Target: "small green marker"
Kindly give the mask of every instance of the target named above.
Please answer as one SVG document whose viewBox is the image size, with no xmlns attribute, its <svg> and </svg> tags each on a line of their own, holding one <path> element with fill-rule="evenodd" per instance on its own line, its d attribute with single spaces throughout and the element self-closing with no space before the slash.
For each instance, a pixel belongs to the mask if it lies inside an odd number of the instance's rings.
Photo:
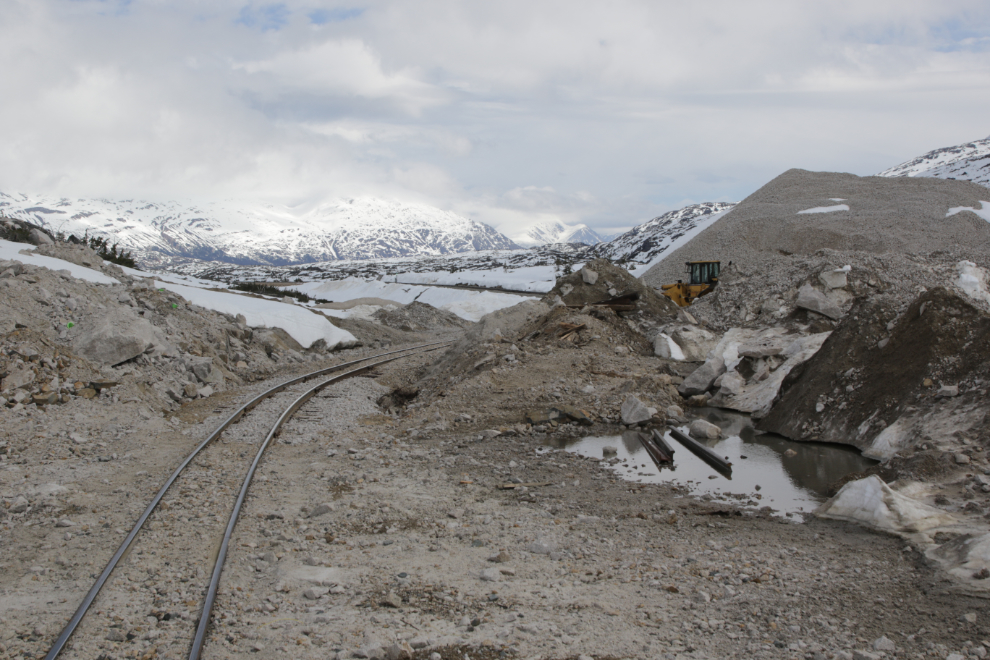
<svg viewBox="0 0 990 660">
<path fill-rule="evenodd" d="M 166 290 L 163 288 L 158 289 L 159 292 L 163 292 Z"/>
<path fill-rule="evenodd" d="M 172 306 L 173 309 L 177 308 L 178 306 L 177 304 L 173 303 Z"/>
<path fill-rule="evenodd" d="M 74 327 L 75 324 L 74 323 L 70 321 L 71 322 L 67 322 L 67 327 L 70 328 Z"/>
</svg>

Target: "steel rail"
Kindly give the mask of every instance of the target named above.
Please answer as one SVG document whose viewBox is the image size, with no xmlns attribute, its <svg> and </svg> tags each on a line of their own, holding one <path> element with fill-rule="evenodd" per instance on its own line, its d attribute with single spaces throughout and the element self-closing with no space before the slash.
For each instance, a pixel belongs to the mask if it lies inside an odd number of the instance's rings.
<svg viewBox="0 0 990 660">
<path fill-rule="evenodd" d="M 207 446 L 221 436 L 228 427 L 239 421 L 243 415 L 266 399 L 298 383 L 370 360 L 394 354 L 428 349 L 433 350 L 448 342 L 433 342 L 361 358 L 322 369 L 289 380 L 263 392 L 239 408 L 231 415 L 209 436 L 198 445 L 176 469 L 157 493 L 112 557 L 46 655 L 44 660 L 54 660 L 61 652 L 85 615 L 108 579 L 166 493 L 190 462 Z M 407 356 L 400 356 L 386 361 L 387 362 Z"/>
<path fill-rule="evenodd" d="M 237 499 L 229 518 L 227 526 L 214 567 L 210 583 L 197 627 L 196 635 L 189 656 L 189 660 L 199 660 L 209 627 L 212 608 L 215 601 L 230 540 L 253 477 L 265 451 L 272 441 L 280 432 L 282 426 L 289 418 L 322 389 L 332 384 L 387 363 L 407 356 L 397 356 L 369 364 L 335 376 L 315 386 L 298 397 L 282 414 L 261 445 L 246 475 Z M 421 352 L 437 350 L 440 346 L 425 349 Z"/>
</svg>

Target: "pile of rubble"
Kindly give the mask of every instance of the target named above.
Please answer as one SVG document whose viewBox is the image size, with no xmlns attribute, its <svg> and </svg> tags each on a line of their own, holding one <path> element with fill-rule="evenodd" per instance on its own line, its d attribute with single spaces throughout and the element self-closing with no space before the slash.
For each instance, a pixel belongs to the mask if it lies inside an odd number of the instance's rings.
<svg viewBox="0 0 990 660">
<path fill-rule="evenodd" d="M 372 314 L 372 319 L 382 325 L 408 332 L 419 332 L 438 329 L 458 329 L 470 326 L 470 322 L 448 311 L 439 309 L 424 303 L 414 301 L 405 305 L 384 307 Z"/>
<path fill-rule="evenodd" d="M 270 375 L 279 363 L 303 363 L 321 355 L 319 345 L 306 352 L 284 330 L 248 327 L 243 318 L 218 313 L 190 304 L 179 295 L 153 287 L 153 279 L 130 276 L 117 266 L 104 262 L 86 246 L 52 245 L 42 251 L 88 269 L 84 274 L 92 280 L 104 275 L 106 283 L 96 283 L 73 275 L 68 269 L 54 270 L 13 259 L 0 261 L 0 347 L 0 394 L 7 406 L 21 412 L 26 405 L 63 403 L 73 398 L 113 397 L 140 400 L 154 410 L 172 410 L 182 401 L 209 396 L 233 385 Z"/>
</svg>

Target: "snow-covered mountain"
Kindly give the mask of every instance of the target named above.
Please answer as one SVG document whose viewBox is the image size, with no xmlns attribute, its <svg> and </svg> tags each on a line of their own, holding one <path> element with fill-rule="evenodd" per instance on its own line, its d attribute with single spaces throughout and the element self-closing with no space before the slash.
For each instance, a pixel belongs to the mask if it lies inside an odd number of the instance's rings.
<svg viewBox="0 0 990 660">
<path fill-rule="evenodd" d="M 891 177 L 906 176 L 918 176 L 951 179 L 967 180 L 990 187 L 990 136 L 988 138 L 951 147 L 937 149 L 899 165 L 880 172 L 877 176 Z"/>
<path fill-rule="evenodd" d="M 721 202 L 709 202 L 687 206 L 679 210 L 671 211 L 637 226 L 609 242 L 594 246 L 590 251 L 593 257 L 602 257 L 617 261 L 630 261 L 644 264 L 656 261 L 689 240 L 709 226 L 731 209 L 736 204 Z"/>
<path fill-rule="evenodd" d="M 431 206 L 369 198 L 357 198 L 296 207 L 228 201 L 191 206 L 175 202 L 155 203 L 132 200 L 88 200 L 0 193 L 0 215 L 25 220 L 65 234 L 106 236 L 132 252 L 139 261 L 149 266 L 169 266 L 186 259 L 242 264 L 284 265 L 334 260 L 453 254 L 480 250 L 519 249 L 516 244 L 489 226 Z"/>
<path fill-rule="evenodd" d="M 568 243 L 582 243 L 588 245 L 594 245 L 602 242 L 601 236 L 583 224 L 567 225 L 558 221 L 543 221 L 531 225 L 522 232 L 512 237 L 513 241 L 521 246 L 530 247 L 553 244 Z"/>
</svg>

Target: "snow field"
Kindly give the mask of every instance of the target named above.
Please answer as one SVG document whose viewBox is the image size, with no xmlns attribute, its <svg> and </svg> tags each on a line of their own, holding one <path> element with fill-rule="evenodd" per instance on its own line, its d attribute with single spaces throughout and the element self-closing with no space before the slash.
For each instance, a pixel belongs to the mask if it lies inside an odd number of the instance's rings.
<svg viewBox="0 0 990 660">
<path fill-rule="evenodd" d="M 0 239 L 0 259 L 16 261 L 23 263 L 46 268 L 53 271 L 66 270 L 75 278 L 99 284 L 119 284 L 119 281 L 96 270 L 78 265 L 64 260 L 31 253 L 22 255 L 21 251 L 33 252 L 36 248 L 32 245 L 12 242 Z"/>
<path fill-rule="evenodd" d="M 517 295 L 486 291 L 463 290 L 353 278 L 343 280 L 295 284 L 292 288 L 313 297 L 339 302 L 361 298 L 378 298 L 395 301 L 399 306 L 418 301 L 451 312 L 467 320 L 475 322 L 488 313 L 518 304 L 522 299 Z M 336 317 L 345 318 L 355 314 L 352 310 L 323 310 Z"/>
<path fill-rule="evenodd" d="M 242 314 L 246 319 L 248 325 L 254 327 L 281 328 L 306 349 L 314 343 L 322 338 L 329 349 L 353 346 L 358 341 L 352 334 L 331 324 L 325 317 L 301 306 L 230 293 L 213 291 L 156 279 L 154 286 L 179 294 L 189 302 L 211 310 L 232 315 Z"/>
</svg>

